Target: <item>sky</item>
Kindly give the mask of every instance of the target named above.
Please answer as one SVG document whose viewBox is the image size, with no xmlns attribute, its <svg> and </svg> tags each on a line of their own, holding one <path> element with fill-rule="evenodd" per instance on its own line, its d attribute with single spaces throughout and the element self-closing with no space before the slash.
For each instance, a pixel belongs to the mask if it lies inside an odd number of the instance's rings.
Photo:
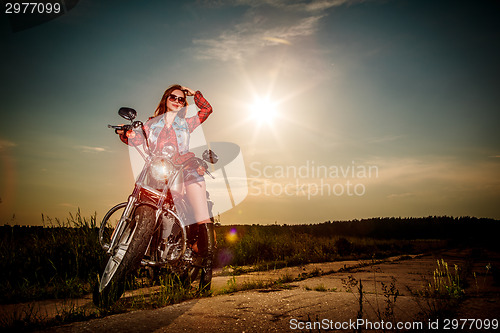
<svg viewBox="0 0 500 333">
<path fill-rule="evenodd" d="M 80 209 L 84 217 L 96 213 L 98 221 L 114 204 L 127 200 L 134 182 L 127 148 L 106 125 L 125 122 L 116 114 L 122 105 L 137 109 L 139 119 L 146 120 L 154 111 L 165 89 L 175 82 L 202 92 L 215 110 L 201 128 L 207 141 L 231 143 L 239 148 L 245 179 L 239 184 L 243 200 L 220 214 L 221 224 L 313 223 L 387 216 L 415 217 L 435 215 L 486 217 L 500 219 L 500 63 L 500 5 L 498 1 L 427 1 L 283 0 L 117 1 L 79 0 L 75 7 L 55 19 L 14 33 L 7 13 L 0 16 L 1 59 L 0 122 L 0 224 L 40 225 L 54 219 L 63 220 Z"/>
</svg>

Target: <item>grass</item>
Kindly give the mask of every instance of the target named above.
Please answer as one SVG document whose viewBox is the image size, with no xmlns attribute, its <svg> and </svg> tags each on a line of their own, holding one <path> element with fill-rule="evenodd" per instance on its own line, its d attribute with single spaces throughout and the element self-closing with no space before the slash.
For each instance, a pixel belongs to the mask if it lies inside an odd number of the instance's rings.
<svg viewBox="0 0 500 333">
<path fill-rule="evenodd" d="M 96 275 L 101 269 L 101 264 L 106 257 L 97 241 L 96 216 L 92 216 L 88 219 L 81 216 L 80 211 L 63 221 L 50 219 L 42 216 L 42 222 L 49 227 L 2 227 L 0 250 L 0 303 L 13 303 L 46 298 L 57 298 L 78 297 L 89 292 Z"/>
<path fill-rule="evenodd" d="M 289 288 L 291 282 L 325 274 L 319 269 L 296 277 L 286 274 L 273 281 L 245 282 L 238 286 L 235 276 L 254 271 L 268 270 L 319 262 L 342 260 L 379 259 L 394 255 L 419 253 L 446 247 L 448 240 L 430 239 L 410 240 L 401 232 L 400 226 L 405 220 L 355 221 L 340 223 L 327 222 L 319 225 L 279 226 L 220 226 L 216 227 L 217 241 L 216 266 L 223 267 L 227 275 L 233 275 L 223 292 L 228 293 L 243 290 L 269 288 Z M 79 210 L 64 220 L 52 219 L 42 215 L 43 227 L 0 226 L 0 302 L 5 304 L 53 298 L 79 297 L 90 293 L 107 257 L 97 241 L 98 227 L 96 214 L 85 219 Z M 155 286 L 158 290 L 152 294 L 121 300 L 116 307 L 107 310 L 91 311 L 74 308 L 63 308 L 56 320 L 62 322 L 94 317 L 125 311 L 127 307 L 142 308 L 163 306 L 198 296 L 194 291 L 178 283 L 174 277 L 164 276 Z M 441 263 L 429 288 L 435 298 L 441 295 L 460 295 L 463 291 L 462 280 L 457 280 L 454 270 Z M 5 320 L 16 328 L 43 321 L 43 317 L 33 308 L 28 308 Z M 128 288 L 135 289 L 150 285 L 137 273 Z M 441 225 L 438 217 L 429 220 L 437 226 L 463 222 L 444 217 Z M 385 301 L 395 303 L 397 297 L 388 285 L 385 293 L 393 298 Z M 371 228 L 375 222 L 385 230 L 397 229 L 397 232 L 380 233 L 380 230 Z M 418 221 L 410 218 L 407 224 L 417 228 Z M 329 291 L 320 285 L 310 289 L 318 291 Z M 425 228 L 428 219 L 423 219 L 421 225 Z M 226 237 L 231 233 L 234 237 Z"/>
<path fill-rule="evenodd" d="M 438 298 L 453 298 L 458 299 L 463 297 L 465 292 L 462 285 L 460 274 L 460 269 L 458 265 L 454 265 L 454 270 L 450 270 L 447 262 L 442 259 L 437 261 L 437 267 L 433 274 L 433 280 L 428 283 L 428 288 L 427 292 L 432 296 Z"/>
<path fill-rule="evenodd" d="M 140 292 L 139 295 L 131 297 L 129 300 L 124 300 L 126 304 L 128 304 L 131 309 L 139 310 L 157 308 L 182 302 L 182 301 L 199 297 L 201 297 L 197 289 L 180 280 L 178 276 L 174 274 L 164 274 L 158 278 L 158 283 L 153 285 L 153 292 L 149 288 L 147 294 Z"/>
<path fill-rule="evenodd" d="M 243 266 L 254 265 L 256 270 L 267 270 L 271 268 L 279 268 L 317 262 L 357 259 L 381 258 L 404 253 L 416 253 L 421 252 L 422 248 L 435 248 L 443 245 L 443 242 L 435 241 L 386 240 L 350 237 L 313 235 L 306 233 L 299 233 L 288 227 L 278 227 L 280 232 L 275 231 L 265 226 L 254 227 L 242 226 L 234 228 L 239 237 L 237 242 L 226 239 L 225 235 L 229 234 L 230 228 L 221 228 L 218 232 L 218 241 L 219 255 L 217 262 L 219 266 Z"/>
<path fill-rule="evenodd" d="M 485 265 L 485 272 L 473 272 L 474 283 L 476 294 L 477 296 L 479 293 L 480 289 L 482 289 L 486 283 L 486 279 L 493 267 L 490 262 L 489 263 Z M 497 276 L 497 280 L 495 280 L 495 276 L 493 276 L 494 282 L 497 286 L 499 283 L 498 278 Z M 480 277 L 482 274 L 482 278 Z"/>
<path fill-rule="evenodd" d="M 448 263 L 442 259 L 437 261 L 437 265 L 433 273 L 433 278 L 424 282 L 425 287 L 421 290 L 416 291 L 408 289 L 414 296 L 415 301 L 420 310 L 420 315 L 426 319 L 431 319 L 452 317 L 456 309 L 465 296 L 465 289 L 464 284 L 466 272 L 462 271 L 458 265 L 454 265 L 454 269 L 450 269 Z"/>
<path fill-rule="evenodd" d="M 70 214 L 66 220 L 52 219 L 42 215 L 43 227 L 34 227 L 6 226 L 0 227 L 0 284 L 0 303 L 15 303 L 41 299 L 78 297 L 90 293 L 98 275 L 102 272 L 103 264 L 107 258 L 97 240 L 98 231 L 96 214 L 85 219 L 78 210 L 75 214 Z M 216 267 L 228 266 L 227 274 L 240 274 L 252 271 L 267 270 L 318 262 L 376 257 L 380 258 L 395 254 L 414 252 L 423 248 L 435 248 L 444 245 L 441 241 L 382 240 L 336 236 L 326 237 L 310 232 L 302 233 L 288 226 L 236 226 L 236 232 L 238 236 L 237 241 L 231 241 L 226 237 L 229 227 L 220 227 L 216 228 L 218 241 L 216 257 Z"/>
</svg>

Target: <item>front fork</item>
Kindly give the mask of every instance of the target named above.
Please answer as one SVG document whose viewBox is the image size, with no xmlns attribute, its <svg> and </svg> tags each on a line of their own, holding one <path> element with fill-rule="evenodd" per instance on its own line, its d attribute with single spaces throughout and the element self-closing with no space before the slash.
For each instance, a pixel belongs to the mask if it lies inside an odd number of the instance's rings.
<svg viewBox="0 0 500 333">
<path fill-rule="evenodd" d="M 136 205 L 137 201 L 137 197 L 132 195 L 128 197 L 128 202 L 117 226 L 113 232 L 107 253 L 112 256 L 115 252 L 116 248 L 119 244 L 118 240 L 120 239 L 123 232 L 128 225 L 131 221 L 131 217 Z"/>
</svg>

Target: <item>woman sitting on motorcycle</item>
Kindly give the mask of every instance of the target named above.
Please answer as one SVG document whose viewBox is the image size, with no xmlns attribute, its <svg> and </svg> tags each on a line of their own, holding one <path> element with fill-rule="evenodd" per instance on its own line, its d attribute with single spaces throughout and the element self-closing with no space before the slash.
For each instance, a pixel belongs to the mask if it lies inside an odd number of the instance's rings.
<svg viewBox="0 0 500 333">
<path fill-rule="evenodd" d="M 177 151 L 172 161 L 179 164 L 184 162 L 195 155 L 189 151 L 189 138 L 191 132 L 208 118 L 212 111 L 212 107 L 200 92 L 176 84 L 168 88 L 164 93 L 154 115 L 143 125 L 151 151 L 161 152 L 164 146 L 170 145 L 176 147 Z M 187 167 L 184 171 L 184 178 L 185 192 L 193 212 L 195 223 L 187 226 L 188 239 L 192 246 L 193 251 L 208 261 L 204 263 L 205 267 L 211 266 L 215 233 L 213 223 L 210 218 L 207 205 L 206 186 L 203 175 L 198 174 L 196 169 Z M 116 131 L 124 143 L 131 145 L 139 145 L 144 142 L 143 137 L 132 132 L 125 133 L 121 130 Z M 185 118 L 188 103 L 186 97 L 193 96 L 195 103 L 200 110 L 194 117 Z"/>
</svg>

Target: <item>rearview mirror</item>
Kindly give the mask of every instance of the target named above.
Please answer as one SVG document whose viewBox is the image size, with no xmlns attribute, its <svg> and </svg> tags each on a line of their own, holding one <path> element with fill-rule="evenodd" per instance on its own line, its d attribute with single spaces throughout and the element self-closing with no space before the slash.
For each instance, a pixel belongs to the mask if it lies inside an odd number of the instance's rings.
<svg viewBox="0 0 500 333">
<path fill-rule="evenodd" d="M 132 121 L 137 116 L 137 112 L 134 109 L 126 107 L 121 107 L 118 112 L 119 115 L 123 118 L 127 120 Z"/>
<path fill-rule="evenodd" d="M 202 155 L 203 160 L 205 160 L 205 161 L 213 164 L 217 163 L 218 159 L 218 157 L 216 153 L 211 150 L 205 150 Z"/>
</svg>

